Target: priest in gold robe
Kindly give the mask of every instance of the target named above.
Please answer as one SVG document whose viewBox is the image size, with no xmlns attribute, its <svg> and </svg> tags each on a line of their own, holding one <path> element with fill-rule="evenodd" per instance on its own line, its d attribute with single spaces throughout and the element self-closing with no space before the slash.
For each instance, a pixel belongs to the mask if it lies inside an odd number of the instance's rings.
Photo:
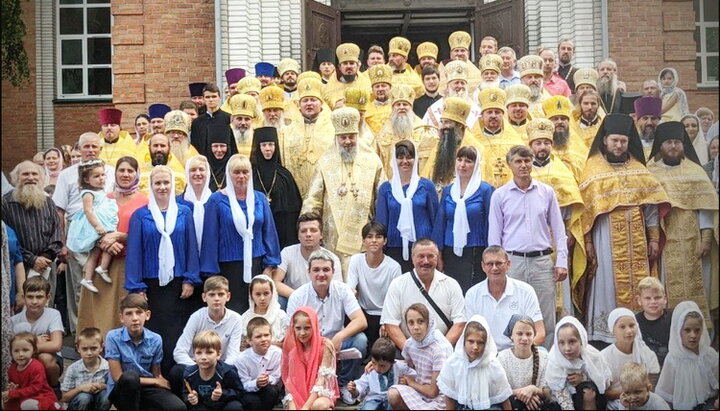
<svg viewBox="0 0 720 411">
<path fill-rule="evenodd" d="M 513 176 L 506 159 L 507 152 L 515 145 L 525 145 L 522 140 L 512 127 L 507 125 L 504 120 L 506 95 L 504 90 L 497 88 L 485 88 L 479 94 L 480 105 L 482 109 L 481 117 L 475 124 L 471 131 L 481 155 L 482 161 L 482 173 L 483 179 L 497 189 L 511 180 Z"/>
<path fill-rule="evenodd" d="M 184 168 L 187 161 L 192 157 L 199 155 L 195 147 L 190 144 L 188 136 L 191 123 L 191 119 L 189 115 L 181 110 L 172 110 L 166 114 L 164 118 L 165 124 L 165 134 L 169 137 L 171 152 Z"/>
<path fill-rule="evenodd" d="M 587 281 L 589 285 L 587 308 L 587 329 L 590 340 L 598 340 L 613 343 L 615 339 L 607 325 L 607 317 L 614 308 L 621 307 L 638 310 L 638 282 L 648 276 L 653 275 L 655 264 L 660 252 L 660 220 L 668 210 L 668 198 L 662 186 L 646 168 L 642 145 L 631 117 L 623 114 L 612 114 L 605 117 L 591 148 L 579 186 L 585 207 L 582 217 L 583 232 L 588 262 Z"/>
<path fill-rule="evenodd" d="M 659 124 L 656 132 L 651 157 L 658 156 L 656 161 L 649 163 L 648 169 L 662 185 L 669 197 L 671 208 L 661 221 L 665 242 L 660 261 L 661 276 L 664 280 L 669 307 L 673 307 L 682 301 L 691 300 L 703 311 L 708 327 L 713 327 L 709 311 L 718 306 L 710 304 L 713 298 L 717 303 L 718 285 L 718 266 L 713 267 L 713 255 L 718 253 L 718 197 L 709 178 L 701 166 L 696 153 L 682 123 L 675 121 Z"/>
<path fill-rule="evenodd" d="M 300 101 L 301 119 L 294 121 L 280 130 L 279 137 L 280 152 L 283 164 L 292 174 L 303 197 L 307 194 L 308 188 L 319 159 L 333 143 L 334 133 L 330 113 L 322 109 L 322 81 L 312 78 L 301 80 L 298 86 L 298 90 Z"/>
<path fill-rule="evenodd" d="M 321 213 L 323 220 L 323 230 L 324 246 L 339 257 L 345 273 L 351 256 L 362 251 L 362 227 L 373 218 L 375 202 L 379 186 L 386 180 L 381 161 L 377 154 L 358 142 L 359 112 L 353 108 L 343 107 L 332 112 L 332 121 L 335 131 L 335 143 L 322 157 L 319 162 L 303 204 L 302 213 L 311 212 Z"/>
<path fill-rule="evenodd" d="M 478 67 L 474 64 L 470 58 L 470 54 L 472 39 L 471 35 L 467 32 L 463 31 L 455 31 L 449 36 L 448 40 L 450 51 L 450 60 L 440 63 L 438 69 L 440 73 L 441 83 L 439 92 L 443 95 L 448 84 L 441 80 L 446 79 L 447 70 L 446 69 L 449 62 L 454 61 L 460 61 L 464 63 L 466 67 L 469 95 L 471 96 L 482 80 L 481 72 Z"/>
<path fill-rule="evenodd" d="M 520 72 L 521 82 L 529 87 L 531 91 L 530 99 L 529 112 L 533 118 L 543 118 L 544 114 L 542 106 L 543 102 L 551 96 L 543 86 L 544 76 L 543 68 L 544 62 L 540 56 L 536 55 L 528 55 L 521 58 L 518 62 L 518 68 Z"/>
<path fill-rule="evenodd" d="M 583 202 L 576 179 L 573 174 L 562 161 L 554 155 L 554 125 L 549 119 L 537 119 L 529 122 L 527 126 L 528 134 L 528 144 L 533 153 L 534 157 L 532 174 L 534 178 L 552 187 L 556 195 L 563 219 L 568 240 L 568 255 L 572 257 L 568 269 L 568 276 L 558 291 L 558 307 L 564 315 L 571 315 L 575 312 L 581 313 L 584 306 L 584 294 L 578 284 L 582 284 L 583 276 L 586 265 L 581 219 L 583 207 Z"/>
<path fill-rule="evenodd" d="M 230 98 L 228 102 L 231 112 L 231 122 L 230 124 L 238 153 L 249 157 L 252 148 L 253 124 L 256 114 L 256 102 L 255 98 L 247 94 L 242 94 L 238 93 Z"/>
<path fill-rule="evenodd" d="M 274 127 L 279 130 L 281 128 L 291 123 L 290 118 L 285 116 L 285 108 L 284 93 L 282 89 L 274 85 L 263 87 L 259 94 L 259 102 L 262 112 L 263 120 L 262 125 L 268 127 Z"/>
<path fill-rule="evenodd" d="M 338 64 L 335 75 L 330 77 L 323 89 L 323 99 L 331 109 L 340 107 L 344 98 L 344 92 L 346 88 L 351 87 L 360 88 L 370 92 L 371 88 L 370 82 L 366 74 L 359 72 L 360 64 L 359 57 L 360 53 L 360 49 L 356 44 L 350 43 L 342 43 L 336 49 L 336 53 Z"/>
<path fill-rule="evenodd" d="M 415 98 L 421 97 L 425 92 L 421 77 L 411 68 L 406 66 L 411 47 L 411 43 L 408 39 L 398 36 L 392 38 L 389 43 L 388 58 L 388 64 L 392 69 L 392 86 L 405 85 L 409 86 L 413 89 Z"/>
<path fill-rule="evenodd" d="M 470 110 L 467 114 L 467 118 L 463 122 L 468 127 L 472 128 L 480 115 L 480 108 L 477 103 L 472 100 L 470 92 L 468 88 L 468 65 L 459 60 L 450 62 L 445 67 L 445 76 L 447 83 L 444 97 L 434 102 L 427 110 L 423 118 L 424 122 L 437 128 L 441 128 L 441 118 L 443 117 L 444 99 L 451 97 L 465 99 L 470 106 Z"/>
<path fill-rule="evenodd" d="M 423 170 L 429 156 L 437 149 L 438 137 L 438 132 L 436 128 L 425 124 L 412 110 L 412 106 L 414 99 L 414 90 L 408 85 L 398 85 L 393 87 L 391 94 L 392 113 L 389 120 L 375 138 L 377 150 L 387 174 L 391 179 L 391 161 L 395 151 L 395 143 L 406 139 L 413 142 L 417 150 L 418 169 Z"/>
<path fill-rule="evenodd" d="M 505 88 L 506 98 L 506 119 L 509 124 L 521 138 L 524 142 L 528 142 L 528 136 L 526 128 L 528 123 L 532 118 L 529 112 L 530 98 L 531 91 L 528 86 L 521 84 L 513 84 Z"/>
<path fill-rule="evenodd" d="M 379 64 L 369 68 L 366 72 L 370 79 L 372 89 L 371 98 L 371 102 L 367 105 L 364 117 L 370 127 L 373 134 L 377 135 L 384 126 L 389 120 L 392 109 L 391 106 L 390 94 L 392 87 L 392 81 L 393 77 L 392 69 L 387 64 Z"/>
<path fill-rule="evenodd" d="M 143 194 L 148 195 L 150 190 L 150 183 L 149 179 L 152 168 L 158 165 L 167 165 L 173 172 L 176 195 L 183 193 L 186 185 L 185 170 L 183 165 L 172 153 L 170 147 L 170 139 L 164 134 L 160 133 L 156 133 L 148 140 L 149 149 L 143 157 L 138 158 L 140 173 L 139 189 Z"/>
<path fill-rule="evenodd" d="M 570 169 L 577 181 L 581 178 L 588 153 L 588 148 L 578 135 L 573 133 L 570 125 L 571 109 L 571 103 L 567 97 L 560 95 L 556 95 L 547 99 L 543 104 L 544 116 L 554 124 L 554 136 L 553 153 L 559 159 Z"/>
<path fill-rule="evenodd" d="M 122 115 L 122 111 L 114 108 L 106 108 L 100 110 L 98 114 L 102 131 L 98 135 L 100 139 L 102 147 L 99 157 L 102 160 L 108 165 L 114 167 L 118 159 L 125 156 L 136 157 L 136 145 L 131 135 L 126 131 L 120 128 Z"/>
<path fill-rule="evenodd" d="M 344 106 L 354 108 L 360 113 L 359 130 L 359 141 L 361 144 L 365 144 L 373 150 L 376 150 L 376 143 L 375 136 L 370 127 L 365 119 L 365 114 L 370 103 L 370 96 L 368 91 L 363 89 L 353 87 L 345 88 Z"/>
<path fill-rule="evenodd" d="M 578 135 L 589 149 L 594 139 L 605 116 L 604 110 L 601 108 L 602 103 L 601 98 L 598 92 L 594 90 L 588 90 L 578 96 L 576 105 L 571 114 L 571 130 Z"/>
</svg>

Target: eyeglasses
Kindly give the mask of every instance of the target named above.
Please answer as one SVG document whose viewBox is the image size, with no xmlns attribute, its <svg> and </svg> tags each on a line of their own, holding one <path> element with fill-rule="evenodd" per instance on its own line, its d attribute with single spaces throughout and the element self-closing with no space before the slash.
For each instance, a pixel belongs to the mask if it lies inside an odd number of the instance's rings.
<svg viewBox="0 0 720 411">
<path fill-rule="evenodd" d="M 489 267 L 501 267 L 507 263 L 507 261 L 501 261 L 499 262 L 483 262 L 482 264 Z"/>
</svg>

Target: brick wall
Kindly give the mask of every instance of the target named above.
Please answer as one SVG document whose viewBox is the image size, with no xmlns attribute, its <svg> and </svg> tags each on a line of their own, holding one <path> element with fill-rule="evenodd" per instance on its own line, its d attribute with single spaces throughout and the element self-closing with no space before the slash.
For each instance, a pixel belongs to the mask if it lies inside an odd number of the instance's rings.
<svg viewBox="0 0 720 411">
<path fill-rule="evenodd" d="M 1 128 L 2 138 L 2 170 L 7 173 L 20 161 L 31 158 L 37 152 L 36 103 L 35 80 L 36 65 L 35 44 L 36 39 L 35 32 L 35 2 L 21 1 L 22 17 L 25 22 L 27 32 L 24 42 L 28 57 L 30 72 L 30 80 L 27 86 L 22 88 L 16 88 L 6 81 L 2 81 L 1 115 L 3 120 Z"/>
<path fill-rule="evenodd" d="M 697 73 L 695 69 L 695 41 L 693 36 L 695 28 L 695 13 L 692 0 L 636 0 L 632 2 L 617 0 L 608 0 L 609 34 L 610 55 L 618 64 L 619 76 L 627 85 L 629 91 L 640 91 L 643 81 L 650 79 L 657 79 L 658 73 L 665 67 L 673 67 L 679 72 L 679 87 L 686 92 L 691 112 L 702 106 L 717 110 L 719 101 L 717 89 L 711 90 L 697 90 Z"/>
</svg>

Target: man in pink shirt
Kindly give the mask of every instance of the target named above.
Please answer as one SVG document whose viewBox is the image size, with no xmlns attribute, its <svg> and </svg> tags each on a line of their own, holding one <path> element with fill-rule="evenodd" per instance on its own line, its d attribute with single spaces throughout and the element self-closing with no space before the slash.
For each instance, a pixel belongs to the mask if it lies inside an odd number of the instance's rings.
<svg viewBox="0 0 720 411">
<path fill-rule="evenodd" d="M 553 50 L 546 48 L 541 48 L 538 54 L 544 61 L 543 68 L 543 86 L 548 93 L 552 95 L 562 95 L 568 98 L 571 94 L 571 91 L 566 81 L 557 73 L 556 69 L 557 65 L 555 53 Z"/>
</svg>

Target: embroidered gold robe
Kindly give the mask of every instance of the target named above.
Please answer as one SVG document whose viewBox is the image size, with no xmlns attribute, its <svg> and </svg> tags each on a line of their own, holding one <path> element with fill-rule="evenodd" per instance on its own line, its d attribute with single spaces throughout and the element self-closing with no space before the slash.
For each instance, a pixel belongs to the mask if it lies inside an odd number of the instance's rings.
<svg viewBox="0 0 720 411">
<path fill-rule="evenodd" d="M 98 133 L 101 143 L 102 149 L 99 155 L 99 159 L 103 160 L 106 164 L 115 167 L 117 162 L 121 157 L 128 156 L 139 158 L 141 157 L 136 157 L 136 146 L 135 142 L 128 132 L 124 130 L 121 130 L 117 140 L 113 143 L 109 143 L 105 140 L 103 132 Z M 111 176 L 105 176 L 108 178 L 114 178 Z M 145 145 L 147 148 L 147 143 Z"/>
<path fill-rule="evenodd" d="M 365 121 L 369 125 L 371 130 L 374 135 L 378 135 L 382 129 L 389 121 L 392 111 L 392 106 L 389 98 L 384 104 L 379 104 L 378 102 L 374 101 L 367 105 L 367 109 L 364 116 Z"/>
<path fill-rule="evenodd" d="M 168 159 L 167 165 L 172 171 L 175 184 L 175 195 L 183 194 L 186 184 L 185 171 L 184 167 L 172 153 L 170 153 Z M 149 150 L 139 163 L 140 163 L 140 178 L 139 187 L 140 191 L 146 195 L 149 195 L 149 188 L 150 190 L 149 179 L 153 167 Z"/>
<path fill-rule="evenodd" d="M 553 154 L 564 163 L 573 174 L 576 181 L 580 181 L 585 165 L 589 150 L 576 134 L 571 131 L 568 141 L 565 147 L 560 148 L 554 145 L 552 150 Z"/>
<path fill-rule="evenodd" d="M 509 124 L 505 123 L 502 131 L 499 135 L 489 136 L 483 132 L 484 126 L 481 119 L 475 125 L 471 131 L 481 155 L 482 167 L 482 178 L 496 189 L 510 181 L 512 178 L 512 173 L 507 163 L 506 158 L 507 153 L 514 145 L 525 145 L 521 138 Z"/>
<path fill-rule="evenodd" d="M 420 77 L 411 68 L 407 68 L 401 73 L 393 72 L 392 79 L 392 86 L 402 85 L 406 85 L 412 87 L 415 93 L 415 98 L 421 97 L 425 92 L 424 86 L 422 82 Z"/>
<path fill-rule="evenodd" d="M 335 75 L 331 76 L 327 84 L 324 85 L 323 92 L 323 101 L 333 110 L 338 100 L 344 100 L 345 93 L 345 89 L 351 87 L 363 89 L 367 91 L 368 95 L 372 95 L 372 89 L 370 81 L 366 73 L 359 73 L 356 79 L 352 82 L 346 83 L 339 81 Z"/>
</svg>

